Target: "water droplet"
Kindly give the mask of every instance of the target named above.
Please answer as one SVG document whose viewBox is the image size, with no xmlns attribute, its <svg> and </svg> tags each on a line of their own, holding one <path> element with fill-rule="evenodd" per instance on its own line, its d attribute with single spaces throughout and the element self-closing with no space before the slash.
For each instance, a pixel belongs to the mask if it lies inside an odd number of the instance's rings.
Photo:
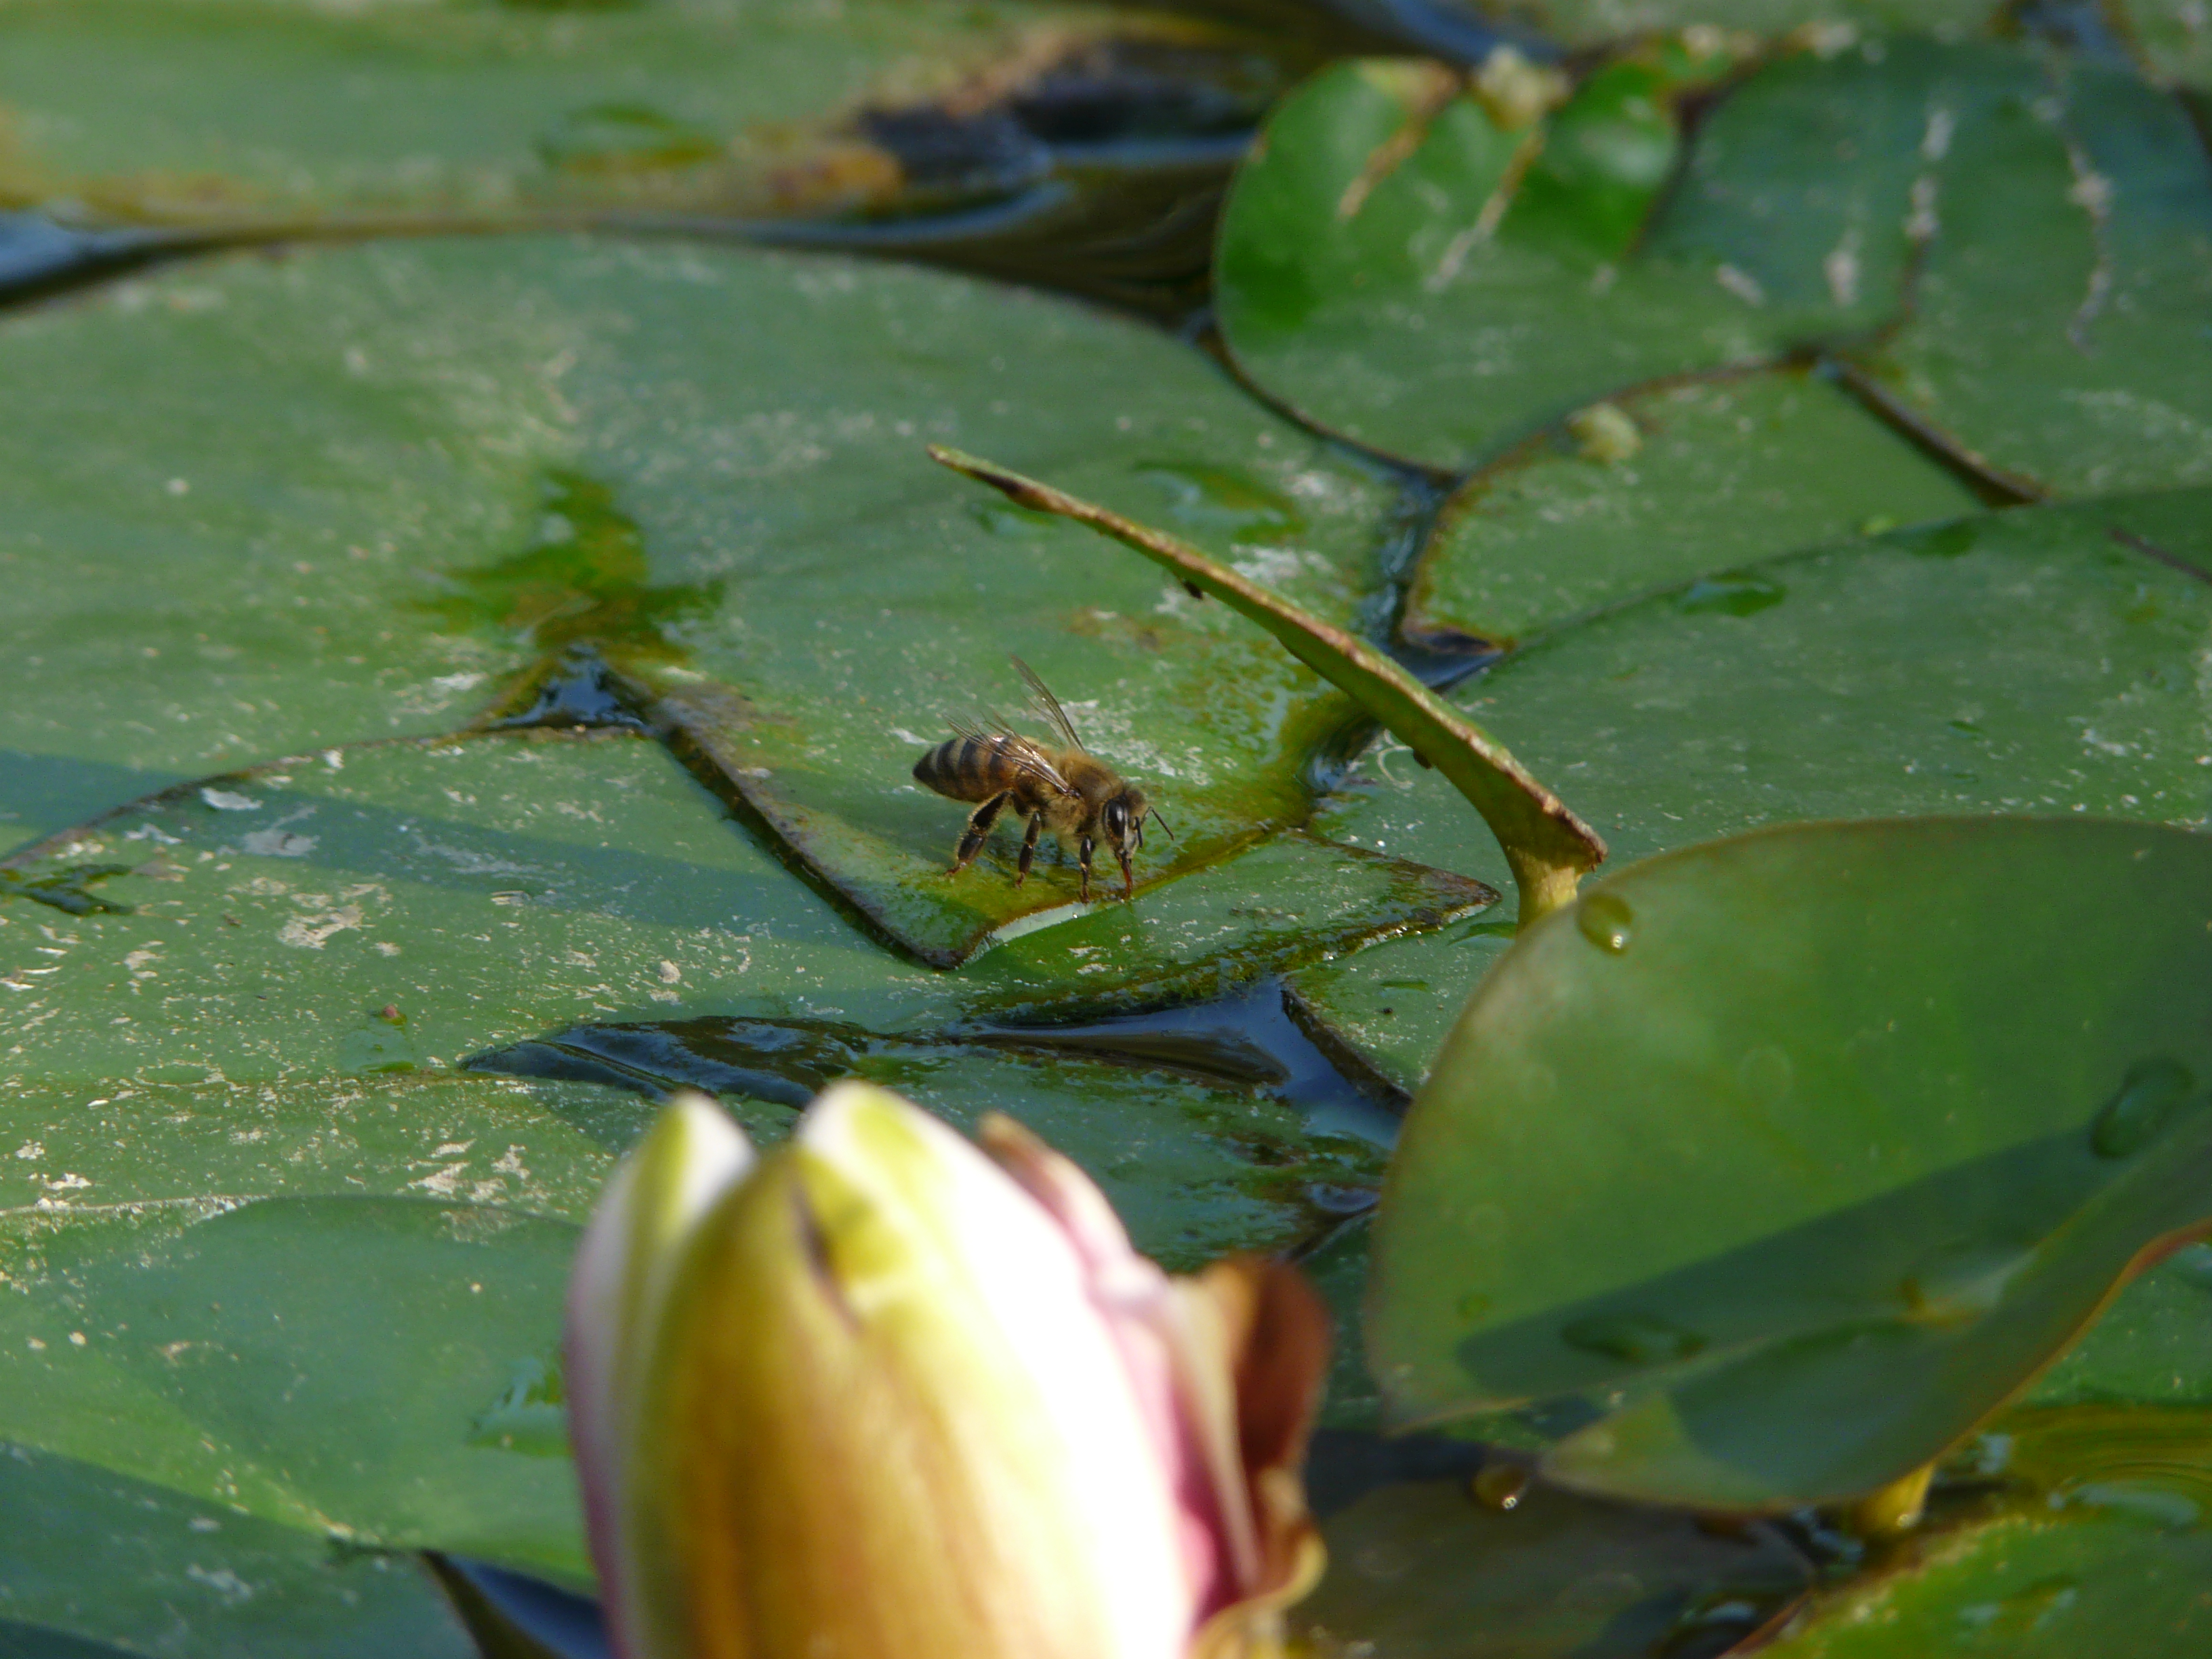
<svg viewBox="0 0 2212 1659">
<path fill-rule="evenodd" d="M 1528 1470 L 1509 1463 L 1495 1462 L 1485 1465 L 1470 1481 L 1471 1493 L 1479 1503 L 1493 1510 L 1510 1512 L 1518 1508 L 1530 1483 Z"/>
<path fill-rule="evenodd" d="M 1633 936 L 1634 914 L 1628 903 L 1611 893 L 1599 892 L 1584 896 L 1577 905 L 1577 925 L 1583 936 L 1609 954 L 1620 955 L 1626 950 Z"/>
<path fill-rule="evenodd" d="M 1677 595 L 1674 605 L 1678 611 L 1689 614 L 1717 613 L 1746 617 L 1782 603 L 1786 597 L 1786 586 L 1772 579 L 1748 571 L 1723 572 L 1696 580 Z"/>
<path fill-rule="evenodd" d="M 2187 1067 L 2170 1057 L 2156 1056 L 2136 1062 L 2129 1069 L 2118 1091 L 2100 1112 L 2092 1128 L 2092 1147 L 2099 1156 L 2112 1158 L 2128 1158 L 2159 1135 L 2190 1091 L 2195 1079 Z"/>
<path fill-rule="evenodd" d="M 1689 1358 L 1705 1347 L 1704 1337 L 1656 1316 L 1634 1313 L 1595 1315 L 1571 1322 L 1562 1328 L 1561 1336 L 1569 1346 L 1642 1366 L 1669 1363 Z"/>
</svg>

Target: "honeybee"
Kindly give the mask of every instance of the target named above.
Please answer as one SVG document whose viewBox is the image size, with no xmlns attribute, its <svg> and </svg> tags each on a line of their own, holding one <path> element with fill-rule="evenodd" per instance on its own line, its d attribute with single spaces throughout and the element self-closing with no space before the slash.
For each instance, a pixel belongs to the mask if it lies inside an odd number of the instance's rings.
<svg viewBox="0 0 2212 1659">
<path fill-rule="evenodd" d="M 994 720 L 988 726 L 953 720 L 955 736 L 922 755 L 912 770 L 917 782 L 953 800 L 975 803 L 948 875 L 957 875 L 974 860 L 1002 811 L 1009 806 L 1027 823 L 1014 884 L 1019 887 L 1030 872 L 1041 831 L 1048 828 L 1077 852 L 1081 875 L 1080 899 L 1088 902 L 1094 847 L 1102 840 L 1120 863 L 1127 899 L 1134 896 L 1131 852 L 1143 846 L 1143 820 L 1149 815 L 1173 838 L 1174 833 L 1139 790 L 1088 752 L 1057 699 L 1027 664 L 1017 656 L 1011 660 L 1065 747 L 1050 749 Z"/>
</svg>

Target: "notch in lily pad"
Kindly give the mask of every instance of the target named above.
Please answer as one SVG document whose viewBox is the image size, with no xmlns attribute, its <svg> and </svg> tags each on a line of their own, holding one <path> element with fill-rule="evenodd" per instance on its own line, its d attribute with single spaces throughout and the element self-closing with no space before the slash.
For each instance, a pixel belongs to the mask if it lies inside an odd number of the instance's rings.
<svg viewBox="0 0 2212 1659">
<path fill-rule="evenodd" d="M 17 869 L 0 868 L 0 899 L 22 897 L 76 916 L 100 914 L 129 915 L 135 907 L 91 891 L 92 885 L 111 878 L 132 873 L 133 866 L 108 863 L 74 865 L 39 876 L 27 875 Z"/>
<path fill-rule="evenodd" d="M 1214 561 L 1188 543 L 988 460 L 934 444 L 927 451 L 938 463 L 998 489 L 1018 506 L 1070 519 L 1125 544 L 1165 568 L 1195 595 L 1216 598 L 1274 636 L 1293 657 L 1340 689 L 1410 749 L 1422 765 L 1440 770 L 1488 823 L 1505 854 L 1519 892 L 1519 921 L 1523 927 L 1573 899 L 1581 877 L 1605 858 L 1603 840 L 1486 732 L 1460 715 L 1395 662 L 1365 641 L 1306 612 Z"/>
</svg>

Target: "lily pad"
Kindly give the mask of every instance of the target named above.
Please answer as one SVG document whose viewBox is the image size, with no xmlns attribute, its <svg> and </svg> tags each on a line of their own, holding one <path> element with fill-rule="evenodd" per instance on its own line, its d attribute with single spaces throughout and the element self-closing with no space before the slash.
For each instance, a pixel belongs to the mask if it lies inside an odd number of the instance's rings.
<svg viewBox="0 0 2212 1659">
<path fill-rule="evenodd" d="M 1525 1472 L 1491 1460 L 1472 1478 L 1389 1480 L 1322 1519 L 1331 1570 L 1317 1590 L 1290 1613 L 1304 1650 L 1322 1659 L 1639 1659 L 1692 1638 L 1748 1635 L 1786 1613 L 1808 1586 L 1810 1563 L 1777 1534 L 1755 1527 L 1730 1536 L 1701 1530 L 1686 1516 L 1602 1503 L 1528 1483 Z"/>
<path fill-rule="evenodd" d="M 1241 624 L 1061 527 L 970 500 L 921 454 L 927 437 L 980 441 L 1133 508 L 1191 525 L 1271 585 L 1326 615 L 1347 619 L 1367 591 L 1387 489 L 1377 477 L 1252 405 L 1198 356 L 1142 325 L 944 275 L 816 258 L 514 240 L 392 245 L 194 268 L 0 330 L 7 374 L 81 390 L 0 459 L 18 504 L 0 550 L 14 593 L 6 626 L 35 694 L 21 701 L 7 797 L 27 831 L 58 826 L 169 779 L 362 736 L 449 726 L 490 706 L 520 708 L 562 651 L 592 645 L 665 728 L 823 880 L 917 956 L 950 963 L 1011 919 L 1068 902 L 1073 874 L 1047 865 L 1018 892 L 983 869 L 944 879 L 965 808 L 926 793 L 908 775 L 952 717 L 1017 708 L 1009 650 L 1040 668 L 1101 756 L 1147 787 L 1182 840 L 1145 849 L 1141 877 L 1195 867 L 1305 817 L 1307 754 L 1350 710 Z M 212 399 L 250 411 L 255 428 L 216 434 L 201 416 Z M 178 573 L 158 588 L 131 579 L 152 546 Z"/>
<path fill-rule="evenodd" d="M 651 742 L 634 733 L 536 732 L 352 747 L 182 788 L 31 849 L 0 890 L 0 1049 L 54 1089 L 208 1084 L 300 1085 L 439 1070 L 570 1023 L 711 1016 L 924 1036 L 965 1022 L 1094 1016 L 1176 998 L 1213 997 L 1376 939 L 1442 925 L 1494 902 L 1495 892 L 1467 878 L 1290 832 L 1149 892 L 1141 903 L 1064 915 L 1000 944 L 956 975 L 921 968 L 885 949 L 776 861 Z M 54 901 L 78 890 L 114 909 L 74 918 Z M 100 855 L 125 860 L 95 886 L 70 889 Z"/>
<path fill-rule="evenodd" d="M 1789 56 L 1743 82 L 1709 114 L 1673 188 L 1681 143 L 1673 102 L 1728 59 L 1684 62 L 1661 52 L 1614 61 L 1539 126 L 1515 131 L 1434 66 L 1376 61 L 1325 70 L 1277 108 L 1261 149 L 1240 173 L 1225 212 L 1218 271 L 1221 326 L 1237 362 L 1265 388 L 1343 434 L 1435 466 L 1463 466 L 1613 392 L 1652 379 L 1766 361 L 1816 337 L 1840 337 L 1878 325 L 1896 307 L 1911 248 L 1905 210 L 1928 97 L 1961 71 L 2040 88 L 2032 64 L 1990 47 L 1947 53 L 1923 43 L 1898 42 L 1878 72 L 1858 57 Z M 1840 191 L 1824 179 L 1839 143 L 1864 152 L 1859 177 Z"/>
<path fill-rule="evenodd" d="M 1261 386 L 1334 431 L 1436 466 L 1478 463 L 1576 411 L 1654 381 L 1831 349 L 1850 354 L 1864 387 L 1997 485 L 2023 495 L 2139 489 L 2199 481 L 2212 465 L 2203 313 L 2212 283 L 2212 178 L 2185 109 L 2121 69 L 2008 44 L 1900 38 L 1779 57 L 1726 89 L 1674 173 L 1679 137 L 1668 105 L 1701 70 L 1653 55 L 1611 64 L 1529 136 L 1504 131 L 1442 71 L 1405 64 L 1352 64 L 1328 70 L 1281 106 L 1231 197 L 1219 255 L 1221 325 L 1237 359 Z"/>
<path fill-rule="evenodd" d="M 1985 27 L 2000 8 L 1993 0 L 1487 0 L 1485 9 L 1572 46 L 1587 47 L 1632 40 L 1659 31 L 1700 26 L 1772 35 L 1810 28 L 1897 31 L 1953 37 Z"/>
<path fill-rule="evenodd" d="M 1416 636 L 1448 630 L 1508 645 L 1580 615 L 1700 574 L 1878 530 L 1973 513 L 1980 503 L 1955 476 L 1875 421 L 1848 394 L 1820 376 L 1780 372 L 1668 387 L 1623 398 L 1617 406 L 1628 434 L 1617 451 L 1566 434 L 1540 439 L 1462 485 L 1419 565 L 1408 595 L 1405 628 Z"/>
<path fill-rule="evenodd" d="M 2164 827 L 2069 819 L 1938 819 L 1790 828 L 1691 848 L 1624 871 L 1522 938 L 1474 1000 L 1409 1117 L 1378 1224 L 1370 1352 L 1401 1422 L 1547 1401 L 1565 1432 L 1544 1459 L 1551 1476 L 1590 1491 L 1742 1510 L 1838 1500 L 1875 1490 L 1936 1459 L 2049 1363 L 2151 1252 L 2211 1226 L 2212 1048 L 2193 998 L 2212 967 L 2212 839 Z"/>
<path fill-rule="evenodd" d="M 896 153 L 852 131 L 837 143 L 829 130 L 863 103 L 911 104 L 968 89 L 986 75 L 1012 82 L 1109 33 L 1168 33 L 1081 6 L 866 0 L 829 12 L 801 3 L 471 3 L 431 7 L 388 1 L 334 10 L 264 0 L 10 1 L 0 31 L 0 200 L 25 206 L 58 201 L 111 216 L 202 222 L 403 213 L 477 214 L 626 204 L 743 215 L 873 204 L 896 198 L 910 184 Z"/>
<path fill-rule="evenodd" d="M 1899 1545 L 1869 1572 L 1817 1595 L 1792 1630 L 1763 1651 L 1783 1659 L 1936 1659 L 2002 1653 L 2024 1659 L 2064 1659 L 2090 1652 L 2116 1659 L 2164 1659 L 2201 1645 L 2212 1626 L 2203 1587 L 2212 1569 L 2212 1533 L 2202 1522 L 2212 1505 L 2212 1429 L 2201 1413 L 2024 1413 L 2008 1420 L 2014 1469 L 2027 1476 L 2014 1490 L 1968 1508 Z"/>
<path fill-rule="evenodd" d="M 0 1314 L 0 1435 L 292 1527 L 388 1547 L 441 1547 L 574 1577 L 586 1574 L 572 1471 L 566 1459 L 504 1448 L 477 1431 L 526 1367 L 542 1367 L 556 1346 L 574 1224 L 512 1212 L 415 1199 L 307 1196 L 236 1204 L 220 1198 L 6 1218 L 0 1258 L 12 1290 Z"/>
<path fill-rule="evenodd" d="M 684 1008 L 769 1015 L 838 1012 L 884 1023 L 945 1008 L 944 977 L 887 953 L 777 862 L 652 741 L 635 733 L 569 734 L 540 731 L 340 749 L 177 790 L 77 831 L 16 866 L 30 878 L 104 854 L 134 866 L 94 890 L 131 912 L 73 920 L 18 896 L 0 907 L 1 1029 L 21 1032 L 15 1054 L 53 1084 L 220 1079 L 238 1085 L 438 1070 L 483 1048 L 580 1019 L 640 1018 Z"/>
<path fill-rule="evenodd" d="M 0 1509 L 10 1520 L 0 1546 L 0 1655 L 75 1659 L 80 1655 L 156 1654 L 193 1659 L 376 1659 L 401 1652 L 432 1659 L 467 1659 L 475 1650 L 441 1595 L 419 1566 L 405 1558 L 335 1547 L 331 1541 L 53 1455 L 13 1446 L 0 1451 Z"/>
<path fill-rule="evenodd" d="M 2192 665 L 2212 617 L 2212 590 L 2185 559 L 2199 547 L 2182 536 L 2205 512 L 2203 491 L 2066 508 L 2021 508 L 1769 561 L 1638 601 L 1550 635 L 1452 695 L 1586 814 L 1624 861 L 1767 823 L 1934 812 L 2087 813 L 2198 824 L 2212 804 L 2212 718 Z M 1389 943 L 1294 976 L 1297 991 L 1328 1027 L 1401 1085 L 1417 1084 L 1462 1000 L 1503 944 L 1477 921 L 1449 933 Z M 1502 879 L 1468 834 L 1468 811 L 1454 793 L 1387 749 L 1370 760 L 1316 826 L 1334 837 L 1398 857 Z"/>
<path fill-rule="evenodd" d="M 2040 1377 L 2024 1401 L 2031 1407 L 2140 1404 L 2158 1407 L 2212 1407 L 2212 1245 L 2190 1244 L 2129 1285 L 2087 1334 Z"/>
<path fill-rule="evenodd" d="M 2197 322 L 2212 301 L 2212 172 L 2201 135 L 2183 105 L 2121 69 L 2069 58 L 2048 94 L 2006 97 L 1958 119 L 1928 211 L 1943 221 L 1918 274 L 1911 320 L 1880 352 L 1862 354 L 1869 380 L 1911 419 L 1949 438 L 1989 471 L 2033 491 L 2086 494 L 2207 481 L 2212 474 L 2212 339 Z"/>
</svg>

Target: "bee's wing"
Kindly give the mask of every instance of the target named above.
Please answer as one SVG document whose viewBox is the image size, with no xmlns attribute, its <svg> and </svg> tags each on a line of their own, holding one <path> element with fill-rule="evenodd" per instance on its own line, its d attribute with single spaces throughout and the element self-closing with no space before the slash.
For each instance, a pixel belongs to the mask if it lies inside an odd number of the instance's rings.
<svg viewBox="0 0 2212 1659">
<path fill-rule="evenodd" d="M 1010 660 L 1032 695 L 1040 709 L 1071 748 L 1079 752 L 1089 752 L 1060 702 L 1033 669 L 1018 656 L 1011 656 Z"/>
<path fill-rule="evenodd" d="M 1044 750 L 1032 739 L 1015 731 L 1003 722 L 993 719 L 988 727 L 976 721 L 955 718 L 949 722 L 957 735 L 996 745 L 1001 757 L 1012 766 L 1056 792 L 1066 795 L 1076 793 Z"/>
</svg>

